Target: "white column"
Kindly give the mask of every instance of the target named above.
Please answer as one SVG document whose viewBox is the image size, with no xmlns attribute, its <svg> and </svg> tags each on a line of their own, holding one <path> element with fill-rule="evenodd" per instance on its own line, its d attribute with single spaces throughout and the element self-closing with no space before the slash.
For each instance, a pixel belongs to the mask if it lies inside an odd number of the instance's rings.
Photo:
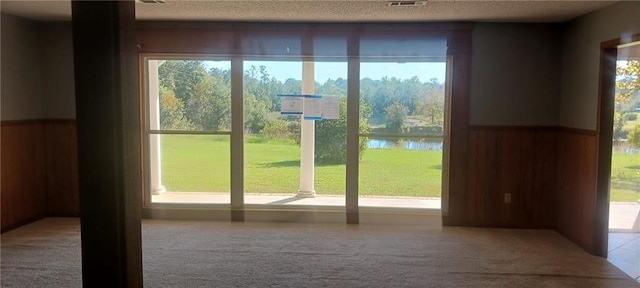
<svg viewBox="0 0 640 288">
<path fill-rule="evenodd" d="M 160 130 L 160 106 L 159 89 L 158 68 L 165 60 L 148 60 L 148 71 L 149 119 L 150 130 Z M 151 194 L 156 195 L 165 192 L 166 190 L 162 184 L 161 173 L 161 150 L 160 135 L 156 134 L 151 134 L 149 139 L 150 159 Z"/>
<path fill-rule="evenodd" d="M 311 120 L 305 120 L 302 116 L 301 123 L 301 148 L 300 171 L 300 188 L 296 197 L 315 197 L 314 178 L 314 170 L 315 132 L 315 121 Z M 315 86 L 314 63 L 309 61 L 304 61 L 302 68 L 302 94 L 315 94 Z"/>
</svg>

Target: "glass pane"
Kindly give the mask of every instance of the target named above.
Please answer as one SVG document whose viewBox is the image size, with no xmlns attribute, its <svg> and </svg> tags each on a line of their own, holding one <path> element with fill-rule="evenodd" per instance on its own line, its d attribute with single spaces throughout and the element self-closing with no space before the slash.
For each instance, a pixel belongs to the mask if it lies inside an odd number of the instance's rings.
<svg viewBox="0 0 640 288">
<path fill-rule="evenodd" d="M 299 145 L 300 135 L 300 115 L 281 115 L 279 94 L 301 94 L 302 80 L 302 62 L 252 61 L 244 61 L 244 90 L 245 170 L 245 204 L 283 204 L 293 201 L 299 187 L 300 149 Z"/>
<path fill-rule="evenodd" d="M 161 161 L 159 179 L 154 178 L 152 169 L 152 188 L 156 182 L 162 184 L 158 187 L 164 186 L 164 192 L 152 196 L 152 203 L 230 203 L 230 137 L 226 135 L 150 135 L 150 138 L 159 138 L 159 154 Z M 158 150 L 151 148 L 151 157 L 153 162 L 154 155 Z"/>
<path fill-rule="evenodd" d="M 150 67 L 157 64 L 157 82 L 150 73 L 149 85 L 151 90 L 156 82 L 159 96 L 158 119 L 154 120 L 153 110 L 152 113 L 151 130 L 206 131 L 230 131 L 231 123 L 230 61 L 177 60 L 149 60 Z M 154 109 L 154 93 L 150 93 L 150 108 Z"/>
<path fill-rule="evenodd" d="M 439 209 L 442 188 L 443 130 L 445 115 L 445 62 L 413 62 L 407 63 L 377 62 L 375 63 L 361 63 L 361 110 L 369 111 L 367 122 L 369 132 L 367 137 L 361 137 L 361 160 L 359 166 L 359 205 L 364 206 L 418 208 L 430 208 Z"/>
<path fill-rule="evenodd" d="M 440 202 L 442 182 L 442 139 L 378 138 L 369 139 L 361 136 L 361 143 L 367 143 L 367 149 L 362 155 L 359 167 L 359 194 L 360 198 L 359 202 L 361 206 L 420 208 L 440 208 Z"/>
<path fill-rule="evenodd" d="M 370 126 L 370 134 L 432 134 L 441 135 L 444 121 L 444 97 L 445 93 L 444 78 L 446 66 L 444 62 L 428 63 L 361 63 L 361 96 L 366 106 L 372 112 L 368 122 Z"/>
<path fill-rule="evenodd" d="M 315 62 L 315 67 L 316 94 L 322 95 L 324 100 L 333 98 L 338 104 L 337 119 L 324 119 L 315 122 L 315 187 L 317 195 L 322 199 L 328 199 L 317 205 L 334 205 L 345 206 L 346 172 L 346 137 L 347 85 L 347 62 Z"/>
<path fill-rule="evenodd" d="M 215 132 L 220 131 L 230 131 L 231 112 L 230 75 L 230 61 L 217 61 L 190 59 L 147 59 L 148 107 L 148 126 L 151 131 L 171 131 L 184 134 L 163 135 L 152 132 L 149 136 L 149 169 L 151 201 L 155 203 L 230 203 L 230 139 L 228 135 L 189 135 L 193 131 Z"/>
<path fill-rule="evenodd" d="M 302 62 L 254 61 L 245 61 L 244 95 L 245 101 L 245 204 L 278 205 L 323 205 L 344 206 L 345 172 L 345 163 L 341 157 L 345 157 L 346 109 L 346 63 L 314 63 L 315 85 L 315 94 L 322 95 L 323 99 L 332 97 L 340 106 L 342 113 L 340 119 L 324 119 L 320 121 L 311 122 L 315 127 L 315 159 L 314 180 L 316 197 L 299 197 L 301 182 L 300 160 L 301 156 L 301 116 L 281 114 L 281 99 L 277 95 L 302 95 Z"/>
</svg>

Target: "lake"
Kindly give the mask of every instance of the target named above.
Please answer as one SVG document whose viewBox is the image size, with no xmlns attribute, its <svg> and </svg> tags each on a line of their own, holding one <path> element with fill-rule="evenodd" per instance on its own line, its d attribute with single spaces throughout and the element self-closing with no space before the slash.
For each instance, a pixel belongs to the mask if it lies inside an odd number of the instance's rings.
<svg viewBox="0 0 640 288">
<path fill-rule="evenodd" d="M 443 147 L 443 143 L 442 139 L 399 139 L 395 138 L 391 139 L 387 138 L 370 138 L 367 144 L 367 148 L 372 149 L 399 148 L 403 149 L 416 150 L 423 150 L 442 151 Z"/>
</svg>

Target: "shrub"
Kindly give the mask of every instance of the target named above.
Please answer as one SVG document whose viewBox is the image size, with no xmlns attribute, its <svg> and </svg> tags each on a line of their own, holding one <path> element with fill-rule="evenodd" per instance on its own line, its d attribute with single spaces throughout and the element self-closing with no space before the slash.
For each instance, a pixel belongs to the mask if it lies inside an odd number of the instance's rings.
<svg viewBox="0 0 640 288">
<path fill-rule="evenodd" d="M 322 163 L 341 164 L 346 163 L 346 105 L 346 97 L 342 97 L 340 104 L 340 115 L 339 119 L 328 119 L 320 121 L 316 121 L 315 128 L 315 158 L 318 163 Z M 359 124 L 361 133 L 369 133 L 369 128 L 367 122 L 370 112 L 370 110 L 367 105 L 361 102 L 360 111 L 360 119 Z M 367 147 L 367 139 L 362 137 L 359 146 L 360 158 L 362 156 Z"/>
<path fill-rule="evenodd" d="M 276 119 L 266 123 L 263 128 L 260 132 L 260 134 L 266 137 L 273 138 L 298 139 L 295 141 L 299 141 L 299 132 L 300 127 L 299 125 L 299 121 L 286 121 L 282 119 Z"/>
<path fill-rule="evenodd" d="M 639 148 L 640 148 L 640 124 L 638 124 L 629 132 L 628 137 L 628 143 L 634 147 Z"/>
</svg>

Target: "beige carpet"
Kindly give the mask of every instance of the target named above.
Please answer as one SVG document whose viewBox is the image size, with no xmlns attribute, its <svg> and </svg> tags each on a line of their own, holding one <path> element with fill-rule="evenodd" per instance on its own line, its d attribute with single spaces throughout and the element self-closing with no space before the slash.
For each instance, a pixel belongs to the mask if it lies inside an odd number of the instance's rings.
<svg viewBox="0 0 640 288">
<path fill-rule="evenodd" d="M 516 230 L 404 226 L 279 223 L 248 223 L 144 220 L 143 225 L 143 253 L 145 287 L 640 287 L 637 283 L 602 258 L 589 255 L 553 231 L 541 230 Z M 81 287 L 79 220 L 74 218 L 48 218 L 3 234 L 1 241 L 1 287 Z"/>
</svg>

